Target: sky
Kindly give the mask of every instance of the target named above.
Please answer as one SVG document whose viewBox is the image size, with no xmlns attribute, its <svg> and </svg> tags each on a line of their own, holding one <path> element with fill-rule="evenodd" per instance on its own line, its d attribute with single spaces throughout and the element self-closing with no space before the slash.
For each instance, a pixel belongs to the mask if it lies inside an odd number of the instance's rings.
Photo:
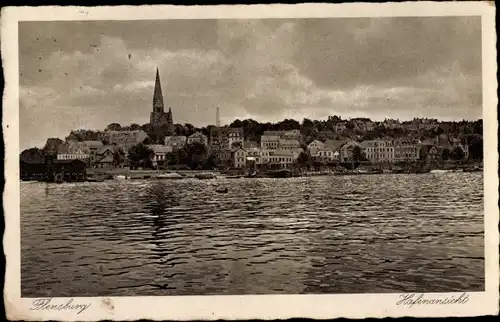
<svg viewBox="0 0 500 322">
<path fill-rule="evenodd" d="M 211 20 L 93 21 L 23 22 L 19 24 L 20 121 L 20 148 L 42 147 L 48 137 L 66 137 L 72 129 L 101 129 L 114 122 L 124 125 L 148 123 L 151 110 L 156 67 L 160 72 L 165 108 L 172 107 L 174 123 L 191 123 L 197 127 L 216 123 L 216 107 L 220 109 L 221 124 L 228 124 L 237 119 L 251 118 L 263 122 L 274 122 L 289 118 L 326 119 L 330 114 L 344 117 L 369 117 L 375 120 L 394 118 L 403 120 L 415 117 L 426 117 L 444 120 L 479 119 L 482 114 L 481 57 L 481 17 L 402 17 L 398 18 L 334 18 L 312 19 Z"/>
</svg>

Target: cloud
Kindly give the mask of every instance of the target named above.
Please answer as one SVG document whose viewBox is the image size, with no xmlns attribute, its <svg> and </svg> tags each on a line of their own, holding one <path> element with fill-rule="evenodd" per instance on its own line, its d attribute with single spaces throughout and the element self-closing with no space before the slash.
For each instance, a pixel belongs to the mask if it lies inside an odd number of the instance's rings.
<svg viewBox="0 0 500 322">
<path fill-rule="evenodd" d="M 64 137 L 74 127 L 102 128 L 113 122 L 124 124 L 148 122 L 151 109 L 155 72 L 159 67 L 165 104 L 172 107 L 175 122 L 202 125 L 215 122 L 215 107 L 219 107 L 223 122 L 250 117 L 260 121 L 277 121 L 284 118 L 325 118 L 329 115 L 406 118 L 421 116 L 447 118 L 476 118 L 481 116 L 481 80 L 480 19 L 473 17 L 391 18 L 223 20 L 76 22 L 20 22 L 20 119 L 27 130 L 21 132 L 21 148 L 43 144 L 47 136 Z"/>
</svg>

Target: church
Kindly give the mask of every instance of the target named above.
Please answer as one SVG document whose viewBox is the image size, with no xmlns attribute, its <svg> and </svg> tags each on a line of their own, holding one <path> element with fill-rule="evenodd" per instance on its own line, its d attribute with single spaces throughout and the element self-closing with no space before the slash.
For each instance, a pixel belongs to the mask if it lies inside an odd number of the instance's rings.
<svg viewBox="0 0 500 322">
<path fill-rule="evenodd" d="M 159 72 L 157 67 L 155 85 L 153 97 L 153 110 L 150 116 L 150 124 L 154 127 L 160 127 L 166 125 L 172 130 L 173 124 L 173 118 L 171 109 L 169 106 L 169 111 L 167 112 L 164 111 L 164 105 L 161 86 Z"/>
</svg>

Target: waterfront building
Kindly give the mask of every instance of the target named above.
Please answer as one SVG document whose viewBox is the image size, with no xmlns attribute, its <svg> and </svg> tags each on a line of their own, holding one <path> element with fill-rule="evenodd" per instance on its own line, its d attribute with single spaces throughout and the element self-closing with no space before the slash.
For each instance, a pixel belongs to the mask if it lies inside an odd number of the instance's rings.
<svg viewBox="0 0 500 322">
<path fill-rule="evenodd" d="M 298 157 L 303 150 L 300 148 L 296 148 L 298 149 L 291 150 L 273 149 L 261 150 L 261 159 L 260 163 L 267 165 L 272 168 L 291 168 L 294 164 L 298 158 Z"/>
<path fill-rule="evenodd" d="M 58 146 L 57 155 L 57 160 L 81 160 L 87 162 L 90 160 L 90 150 L 83 142 L 77 142 L 72 141 Z"/>
<path fill-rule="evenodd" d="M 169 106 L 169 111 L 165 114 L 164 108 L 164 104 L 161 86 L 159 72 L 158 67 L 156 73 L 155 86 L 153 96 L 153 110 L 150 115 L 150 124 L 154 127 L 160 127 L 166 125 L 169 129 L 171 133 L 173 129 L 173 117 L 172 112 Z"/>
<path fill-rule="evenodd" d="M 173 151 L 168 147 L 163 145 L 155 144 L 153 145 L 147 145 L 147 147 L 153 151 L 153 153 L 150 160 L 153 167 L 159 167 L 164 166 L 167 162 L 167 154 Z"/>
<path fill-rule="evenodd" d="M 340 161 L 345 162 L 352 162 L 353 160 L 353 151 L 355 147 L 361 148 L 360 144 L 359 143 L 355 141 L 350 140 L 341 146 L 340 151 Z"/>
<path fill-rule="evenodd" d="M 262 160 L 261 151 L 261 149 L 257 147 L 256 147 L 245 148 L 246 152 L 247 158 L 252 158 L 254 159 L 256 164 L 261 164 Z"/>
<path fill-rule="evenodd" d="M 93 162 L 93 166 L 96 168 L 113 168 L 115 159 L 114 161 L 115 150 L 114 152 L 115 147 L 113 146 L 108 145 L 103 147 L 96 153 L 95 161 Z"/>
<path fill-rule="evenodd" d="M 200 132 L 196 132 L 187 137 L 187 144 L 200 143 L 204 145 L 208 145 L 208 140 L 206 136 L 202 133 Z"/>
<path fill-rule="evenodd" d="M 365 155 L 368 160 L 373 163 L 390 163 L 394 162 L 395 157 L 394 156 L 394 146 L 392 142 L 387 140 L 369 140 L 361 142 L 361 148 Z"/>
<path fill-rule="evenodd" d="M 164 141 L 164 145 L 170 150 L 170 152 L 179 150 L 183 148 L 186 144 L 187 140 L 187 136 L 166 136 Z"/>
<path fill-rule="evenodd" d="M 234 168 L 244 168 L 246 164 L 247 153 L 246 153 L 245 149 L 241 148 L 238 148 L 232 151 L 233 163 Z"/>
<path fill-rule="evenodd" d="M 394 161 L 396 162 L 415 161 L 419 159 L 419 150 L 420 146 L 412 140 L 408 138 L 400 138 L 402 139 L 397 139 L 393 141 L 394 151 Z"/>
</svg>

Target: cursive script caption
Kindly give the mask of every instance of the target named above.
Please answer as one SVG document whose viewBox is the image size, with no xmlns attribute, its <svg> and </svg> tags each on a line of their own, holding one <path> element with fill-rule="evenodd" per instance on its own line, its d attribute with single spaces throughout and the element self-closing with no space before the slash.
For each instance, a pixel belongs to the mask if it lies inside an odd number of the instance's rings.
<svg viewBox="0 0 500 322">
<path fill-rule="evenodd" d="M 60 301 L 56 302 L 56 301 L 50 298 L 46 298 L 42 299 L 37 299 L 33 300 L 32 305 L 30 308 L 31 310 L 42 311 L 44 310 L 49 311 L 72 311 L 77 313 L 75 314 L 80 314 L 90 307 L 92 303 L 78 303 L 72 298 L 61 303 Z"/>
<path fill-rule="evenodd" d="M 469 301 L 469 296 L 467 293 L 463 293 L 460 295 L 452 295 L 444 297 L 445 296 L 438 297 L 434 295 L 430 295 L 423 293 L 418 294 L 416 293 L 409 294 L 401 294 L 399 300 L 395 305 L 399 305 L 411 307 L 418 305 L 441 305 L 464 304 Z"/>
</svg>

